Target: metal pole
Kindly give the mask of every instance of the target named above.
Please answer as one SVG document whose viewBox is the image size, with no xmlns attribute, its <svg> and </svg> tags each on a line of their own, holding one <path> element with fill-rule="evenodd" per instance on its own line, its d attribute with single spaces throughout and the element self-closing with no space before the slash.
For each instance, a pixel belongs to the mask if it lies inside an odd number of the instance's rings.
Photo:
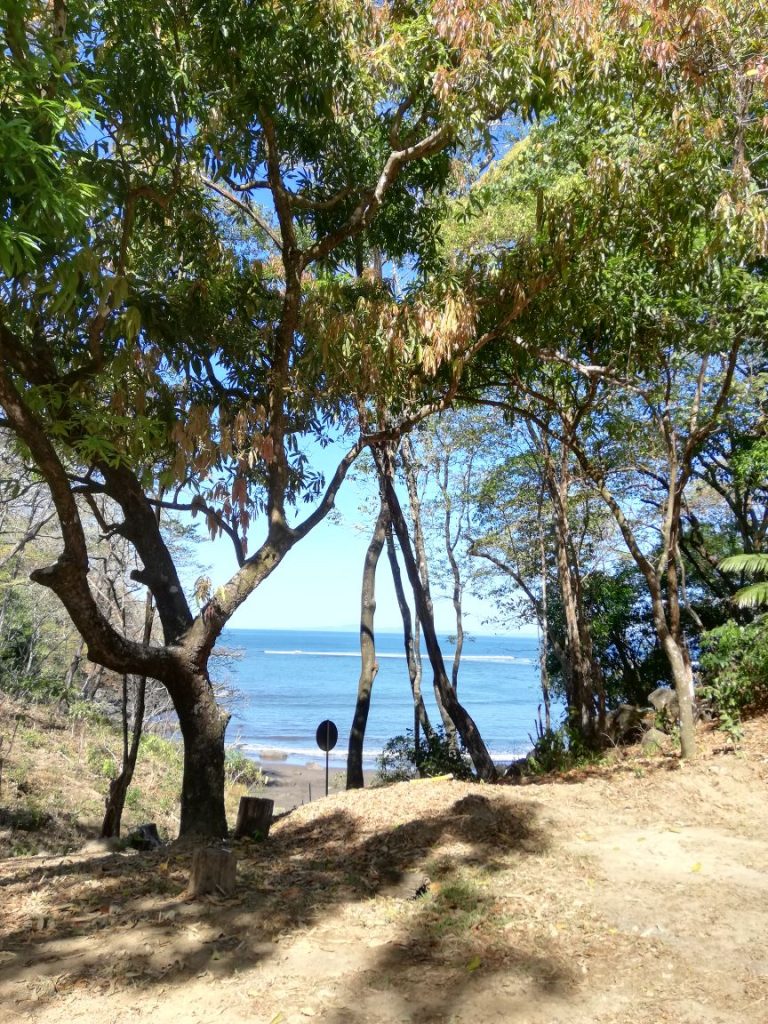
<svg viewBox="0 0 768 1024">
<path fill-rule="evenodd" d="M 330 725 L 327 720 L 326 727 L 326 766 L 325 789 L 325 795 L 328 796 L 329 788 L 329 757 L 330 735 Z"/>
</svg>

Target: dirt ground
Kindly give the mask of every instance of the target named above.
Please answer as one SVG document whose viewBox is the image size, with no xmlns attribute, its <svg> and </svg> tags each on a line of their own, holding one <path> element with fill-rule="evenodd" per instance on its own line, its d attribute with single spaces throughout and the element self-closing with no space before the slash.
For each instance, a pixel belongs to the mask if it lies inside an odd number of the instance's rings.
<svg viewBox="0 0 768 1024">
<path fill-rule="evenodd" d="M 768 1017 L 768 721 L 749 722 L 743 748 L 735 755 L 714 732 L 702 738 L 706 754 L 695 764 L 682 766 L 676 758 L 623 758 L 614 765 L 523 786 L 490 787 L 453 782 L 419 782 L 336 796 L 301 807 L 278 822 L 266 842 L 232 844 L 239 858 L 236 897 L 185 899 L 191 851 L 174 847 L 152 854 L 87 852 L 63 857 L 24 857 L 0 862 L 0 1007 L 3 1021 L 86 1022 L 175 1021 L 358 1024 L 478 1024 L 734 1024 L 764 1024 Z"/>
</svg>

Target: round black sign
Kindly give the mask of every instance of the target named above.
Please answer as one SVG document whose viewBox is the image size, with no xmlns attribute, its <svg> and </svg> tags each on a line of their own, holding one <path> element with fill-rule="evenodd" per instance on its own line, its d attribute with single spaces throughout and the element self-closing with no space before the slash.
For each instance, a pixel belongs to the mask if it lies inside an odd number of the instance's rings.
<svg viewBox="0 0 768 1024">
<path fill-rule="evenodd" d="M 331 750 L 336 746 L 338 739 L 338 729 L 332 720 L 325 720 L 319 726 L 317 730 L 316 737 L 317 744 L 320 749 L 327 752 Z"/>
</svg>

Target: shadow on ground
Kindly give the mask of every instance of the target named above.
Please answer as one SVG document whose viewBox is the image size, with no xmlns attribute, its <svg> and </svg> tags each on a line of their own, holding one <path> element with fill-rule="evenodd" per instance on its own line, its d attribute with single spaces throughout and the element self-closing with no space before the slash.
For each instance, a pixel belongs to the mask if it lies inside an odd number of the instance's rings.
<svg viewBox="0 0 768 1024">
<path fill-rule="evenodd" d="M 392 900 L 396 936 L 371 949 L 360 972 L 339 976 L 341 1008 L 330 1007 L 321 1019 L 338 1024 L 358 1024 L 375 1018 L 378 997 L 394 1008 L 392 1019 L 439 1022 L 464 993 L 500 972 L 526 992 L 566 993 L 574 982 L 569 971 L 549 957 L 488 938 L 493 899 L 491 886 L 468 884 L 463 875 L 488 879 L 520 858 L 542 857 L 550 840 L 537 823 L 537 806 L 516 801 L 508 789 L 490 798 L 472 787 L 461 787 L 466 794 L 435 815 L 388 828 L 371 827 L 342 808 L 331 808 L 308 821 L 288 817 L 266 842 L 237 844 L 239 883 L 237 898 L 184 901 L 184 891 L 191 858 L 190 850 L 64 858 L 58 862 L 30 860 L 0 864 L 0 882 L 25 895 L 26 916 L 12 922 L 1 944 L 8 957 L 0 966 L 0 994 L 12 982 L 17 1006 L 33 999 L 37 1006 L 58 994 L 88 987 L 88 992 L 111 992 L 129 985 L 148 992 L 158 985 L 182 984 L 207 973 L 214 980 L 262 966 L 308 926 L 331 922 L 343 906 L 358 904 L 363 911 L 372 899 Z M 409 986 L 420 993 L 417 1003 L 405 993 Z"/>
</svg>

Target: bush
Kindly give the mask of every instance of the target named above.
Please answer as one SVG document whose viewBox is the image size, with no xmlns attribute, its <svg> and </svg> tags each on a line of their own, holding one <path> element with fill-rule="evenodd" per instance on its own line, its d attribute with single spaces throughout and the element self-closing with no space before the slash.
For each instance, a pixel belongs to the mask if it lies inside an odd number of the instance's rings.
<svg viewBox="0 0 768 1024">
<path fill-rule="evenodd" d="M 563 726 L 557 729 L 544 729 L 538 732 L 533 748 L 527 757 L 527 766 L 529 771 L 534 774 L 542 774 L 554 771 L 561 771 L 571 766 L 574 756 L 570 753 L 566 730 Z"/>
<path fill-rule="evenodd" d="M 68 717 L 74 722 L 83 722 L 91 724 L 105 724 L 107 720 L 102 710 L 90 700 L 78 699 L 70 704 L 67 710 Z"/>
<path fill-rule="evenodd" d="M 86 759 L 89 768 L 99 777 L 111 780 L 117 777 L 118 769 L 115 758 L 110 751 L 103 747 L 94 747 L 89 750 Z"/>
<path fill-rule="evenodd" d="M 168 766 L 174 768 L 180 768 L 183 761 L 183 748 L 179 742 L 162 737 L 154 733 L 144 733 L 141 738 L 140 745 L 140 750 L 142 754 L 148 755 Z"/>
<path fill-rule="evenodd" d="M 433 777 L 445 774 L 452 774 L 456 779 L 469 780 L 475 779 L 475 775 L 470 759 L 464 750 L 452 750 L 444 732 L 441 728 L 429 739 L 421 738 L 417 752 L 412 730 L 388 740 L 377 760 L 379 778 L 384 783 L 391 783 L 413 779 L 419 777 Z"/>
<path fill-rule="evenodd" d="M 237 784 L 249 787 L 266 787 L 269 783 L 269 777 L 259 765 L 245 755 L 241 749 L 234 747 L 227 750 L 225 757 L 225 778 L 231 784 Z"/>
<path fill-rule="evenodd" d="M 741 719 L 744 712 L 768 702 L 768 617 L 762 617 L 745 627 L 732 620 L 704 635 L 700 661 L 703 683 L 703 694 L 722 728 L 736 742 L 742 735 Z"/>
<path fill-rule="evenodd" d="M 545 774 L 551 772 L 566 771 L 581 764 L 592 763 L 599 759 L 600 755 L 586 746 L 580 734 L 565 724 L 556 729 L 546 729 L 537 723 L 535 740 L 529 737 L 533 743 L 533 748 L 527 756 L 521 769 L 524 774 Z"/>
</svg>

